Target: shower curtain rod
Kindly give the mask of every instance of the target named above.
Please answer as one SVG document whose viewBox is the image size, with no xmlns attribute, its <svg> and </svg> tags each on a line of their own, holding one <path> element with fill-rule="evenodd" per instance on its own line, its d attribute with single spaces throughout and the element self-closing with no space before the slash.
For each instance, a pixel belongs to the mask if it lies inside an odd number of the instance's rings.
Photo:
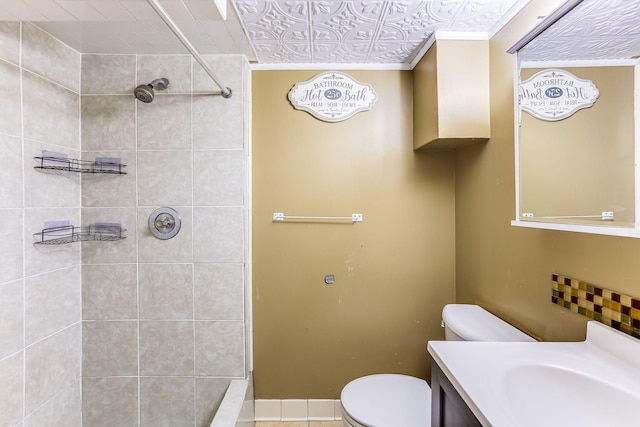
<svg viewBox="0 0 640 427">
<path fill-rule="evenodd" d="M 221 83 L 219 79 L 206 63 L 194 47 L 182 32 L 164 8 L 160 4 L 158 0 L 146 0 L 149 4 L 157 13 L 190 53 L 203 68 L 220 89 L 222 97 L 229 98 L 232 96 L 232 89 Z"/>
</svg>

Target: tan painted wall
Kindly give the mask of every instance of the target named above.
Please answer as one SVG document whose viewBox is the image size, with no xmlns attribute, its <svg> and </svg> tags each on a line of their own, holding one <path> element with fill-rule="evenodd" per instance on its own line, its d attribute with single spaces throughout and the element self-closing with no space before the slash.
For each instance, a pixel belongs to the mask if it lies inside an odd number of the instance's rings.
<svg viewBox="0 0 640 427">
<path fill-rule="evenodd" d="M 428 339 L 443 339 L 439 316 L 443 305 L 454 300 L 454 157 L 451 151 L 412 152 L 412 73 L 397 71 L 347 71 L 355 80 L 372 85 L 379 98 L 371 111 L 359 113 L 344 122 L 326 123 L 292 107 L 286 95 L 295 83 L 308 80 L 320 71 L 253 71 L 253 288 L 255 395 L 257 399 L 325 398 L 336 399 L 346 382 L 363 375 L 383 372 L 402 373 L 429 378 L 430 362 L 425 349 Z M 365 221 L 355 224 L 275 223 L 271 221 L 273 211 L 291 215 L 338 216 L 362 213 Z M 326 285 L 323 281 L 326 274 L 335 274 L 335 285 Z"/>
<path fill-rule="evenodd" d="M 511 227 L 510 222 L 515 214 L 514 150 L 513 145 L 513 57 L 504 51 L 535 24 L 537 16 L 544 15 L 560 2 L 539 0 L 531 3 L 513 20 L 491 40 L 491 83 L 492 137 L 489 143 L 459 151 L 456 158 L 456 273 L 457 299 L 461 302 L 479 302 L 489 306 L 499 313 L 512 319 L 546 340 L 578 340 L 584 338 L 586 318 L 550 303 L 550 274 L 556 272 L 635 296 L 640 296 L 640 240 L 635 239 Z"/>
</svg>

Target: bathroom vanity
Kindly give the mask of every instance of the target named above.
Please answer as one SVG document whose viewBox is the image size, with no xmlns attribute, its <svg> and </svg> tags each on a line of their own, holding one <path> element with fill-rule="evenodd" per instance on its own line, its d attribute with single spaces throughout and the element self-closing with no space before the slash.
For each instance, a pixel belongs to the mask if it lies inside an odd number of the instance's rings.
<svg viewBox="0 0 640 427">
<path fill-rule="evenodd" d="M 640 340 L 591 320 L 587 325 L 587 336 L 584 342 L 465 342 L 433 341 L 428 343 L 428 350 L 434 361 L 432 388 L 432 426 L 539 427 L 566 426 L 570 425 L 631 427 L 637 426 L 640 413 Z"/>
<path fill-rule="evenodd" d="M 431 427 L 478 427 L 482 425 L 470 409 L 440 368 L 437 363 L 433 362 L 432 365 L 431 386 L 432 390 L 431 399 Z"/>
</svg>

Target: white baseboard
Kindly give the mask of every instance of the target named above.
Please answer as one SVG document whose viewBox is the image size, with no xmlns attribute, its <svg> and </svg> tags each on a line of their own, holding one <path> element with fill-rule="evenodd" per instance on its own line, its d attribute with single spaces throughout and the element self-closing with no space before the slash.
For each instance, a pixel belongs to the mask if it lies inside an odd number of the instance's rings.
<svg viewBox="0 0 640 427">
<path fill-rule="evenodd" d="M 255 402 L 255 421 L 336 421 L 342 419 L 340 400 L 322 399 L 311 399 L 307 400 L 301 399 L 257 399 Z"/>
</svg>

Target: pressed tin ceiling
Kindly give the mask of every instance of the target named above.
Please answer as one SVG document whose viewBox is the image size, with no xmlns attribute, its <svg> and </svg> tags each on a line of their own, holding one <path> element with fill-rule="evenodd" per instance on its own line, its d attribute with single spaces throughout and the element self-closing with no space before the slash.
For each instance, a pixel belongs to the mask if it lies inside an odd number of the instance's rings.
<svg viewBox="0 0 640 427">
<path fill-rule="evenodd" d="M 584 0 L 552 26 L 538 36 L 521 51 L 523 60 L 538 61 L 600 60 L 614 60 L 636 58 L 640 57 L 640 0 Z"/>
<path fill-rule="evenodd" d="M 523 3 L 516 0 L 443 0 L 421 1 L 376 0 L 370 1 L 311 1 L 277 0 L 268 1 L 232 0 L 260 63 L 409 64 L 420 54 L 422 48 L 436 31 L 454 32 L 465 38 L 485 38 L 499 23 L 502 17 L 521 8 Z"/>
</svg>

